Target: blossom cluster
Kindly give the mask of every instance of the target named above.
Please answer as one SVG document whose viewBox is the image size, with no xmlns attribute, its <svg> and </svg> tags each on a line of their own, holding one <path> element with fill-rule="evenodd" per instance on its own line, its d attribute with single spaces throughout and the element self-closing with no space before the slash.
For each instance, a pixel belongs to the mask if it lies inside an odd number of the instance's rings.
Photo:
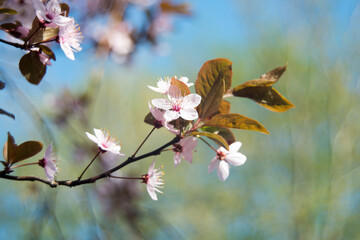
<svg viewBox="0 0 360 240">
<path fill-rule="evenodd" d="M 33 0 L 34 6 L 36 10 L 36 14 L 38 19 L 43 27 L 56 28 L 60 28 L 56 39 L 60 44 L 61 49 L 62 49 L 67 57 L 72 60 L 75 60 L 74 53 L 75 52 L 81 51 L 80 43 L 83 37 L 80 32 L 80 29 L 76 23 L 74 18 L 65 16 L 69 13 L 62 12 L 60 3 L 56 0 L 50 0 L 45 4 L 40 0 Z M 42 61 L 44 64 L 48 64 L 48 59 L 42 55 Z"/>
</svg>

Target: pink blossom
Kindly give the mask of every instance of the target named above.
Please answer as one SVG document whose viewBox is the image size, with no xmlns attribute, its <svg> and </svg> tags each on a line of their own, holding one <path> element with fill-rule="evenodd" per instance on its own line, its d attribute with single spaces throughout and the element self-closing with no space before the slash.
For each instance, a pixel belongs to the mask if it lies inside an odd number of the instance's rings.
<svg viewBox="0 0 360 240">
<path fill-rule="evenodd" d="M 72 60 L 76 60 L 75 59 L 73 52 L 78 52 L 82 50 L 80 46 L 80 42 L 82 41 L 83 37 L 80 31 L 80 28 L 71 17 L 71 21 L 70 21 L 64 26 L 59 28 L 58 39 L 60 46 L 67 57 Z"/>
<path fill-rule="evenodd" d="M 180 162 L 182 158 L 189 162 L 190 163 L 192 163 L 193 157 L 193 152 L 195 148 L 197 145 L 197 138 L 195 137 L 188 137 L 180 140 L 179 143 L 173 144 L 173 149 L 171 149 L 175 152 L 174 161 L 176 167 Z"/>
<path fill-rule="evenodd" d="M 155 119 L 155 121 L 154 123 L 156 128 L 164 127 L 171 132 L 177 135 L 178 134 L 180 133 L 180 130 L 175 128 L 173 125 L 166 121 L 165 117 L 164 119 L 164 114 L 165 112 L 156 107 L 152 107 L 150 103 L 147 104 L 149 104 L 149 108 L 151 113 Z"/>
<path fill-rule="evenodd" d="M 162 172 L 157 172 L 162 168 L 154 169 L 155 161 L 155 159 L 154 159 L 149 169 L 147 174 L 143 175 L 143 182 L 147 184 L 147 190 L 150 196 L 153 200 L 158 200 L 156 193 L 157 192 L 163 193 L 161 191 L 156 188 L 162 188 L 164 183 L 162 179 L 159 179 L 165 174 Z"/>
<path fill-rule="evenodd" d="M 33 4 L 34 4 L 36 10 L 36 14 L 40 22 L 45 24 L 45 26 L 53 27 L 64 26 L 69 22 L 71 21 L 71 18 L 61 15 L 61 7 L 58 1 L 56 0 L 49 0 L 45 6 L 41 0 L 33 0 Z"/>
<path fill-rule="evenodd" d="M 124 156 L 125 155 L 120 153 L 121 148 L 116 139 L 112 138 L 109 134 L 109 133 L 99 129 L 95 129 L 94 127 L 94 131 L 95 135 L 89 134 L 91 133 L 86 132 L 87 137 L 91 140 L 97 144 L 101 151 L 106 152 L 110 152 L 117 155 Z"/>
<path fill-rule="evenodd" d="M 228 178 L 230 165 L 237 166 L 243 165 L 244 164 L 246 160 L 246 156 L 241 153 L 238 152 L 241 146 L 241 142 L 233 142 L 229 147 L 229 151 L 222 147 L 221 147 L 217 150 L 217 154 L 210 163 L 208 167 L 208 171 L 209 173 L 217 169 L 217 174 L 220 180 L 224 181 Z"/>
<path fill-rule="evenodd" d="M 182 95 L 181 91 L 177 86 L 171 85 L 169 89 L 168 99 L 153 99 L 152 104 L 156 107 L 165 110 L 164 116 L 167 121 L 171 121 L 177 119 L 181 117 L 186 120 L 194 120 L 198 118 L 198 112 L 194 109 L 201 103 L 201 96 L 197 94 L 191 94 L 184 96 Z"/>
<path fill-rule="evenodd" d="M 39 160 L 39 165 L 44 168 L 45 173 L 46 177 L 49 181 L 54 181 L 54 177 L 58 169 L 55 163 L 56 161 L 53 151 L 53 147 L 51 143 L 46 150 L 45 154 L 43 159 Z"/>
<path fill-rule="evenodd" d="M 164 94 L 168 94 L 169 93 L 169 89 L 171 85 L 171 80 L 172 78 L 167 77 L 163 80 L 162 78 L 159 79 L 157 83 L 157 87 L 149 86 L 148 87 L 152 90 L 156 92 Z M 180 79 L 179 80 L 186 84 L 189 87 L 193 86 L 193 83 L 188 83 L 189 79 L 186 77 L 180 77 Z M 175 76 L 173 77 L 177 79 L 177 77 Z"/>
</svg>

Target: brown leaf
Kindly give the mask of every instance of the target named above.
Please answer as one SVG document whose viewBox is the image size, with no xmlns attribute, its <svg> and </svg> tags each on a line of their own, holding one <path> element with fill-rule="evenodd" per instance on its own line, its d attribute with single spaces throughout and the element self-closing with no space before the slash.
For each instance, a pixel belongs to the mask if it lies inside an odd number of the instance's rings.
<svg viewBox="0 0 360 240">
<path fill-rule="evenodd" d="M 0 108 L 0 114 L 5 115 L 14 119 L 15 121 L 15 115 L 4 110 Z"/>
<path fill-rule="evenodd" d="M 16 153 L 16 150 L 17 146 L 13 137 L 10 133 L 9 131 L 8 133 L 8 137 L 7 142 L 5 142 L 3 149 L 3 156 L 5 161 L 9 164 L 10 164 Z"/>
<path fill-rule="evenodd" d="M 290 109 L 296 107 L 292 103 L 283 96 L 276 90 L 272 87 L 270 86 L 268 87 L 254 87 L 240 88 L 236 87 L 232 90 L 232 94 L 235 96 L 241 97 L 245 97 L 253 100 L 259 104 L 260 105 L 272 111 L 277 112 L 284 112 Z"/>
<path fill-rule="evenodd" d="M 293 104 L 272 87 L 273 84 L 277 82 L 282 75 L 286 70 L 286 65 L 281 67 L 276 68 L 262 75 L 260 79 L 251 80 L 244 83 L 235 87 L 230 91 L 230 95 L 241 97 L 245 97 L 253 100 L 262 106 L 272 111 L 277 112 L 284 112 L 290 109 L 295 107 Z"/>
<path fill-rule="evenodd" d="M 209 132 L 192 132 L 188 135 L 195 136 L 204 136 L 209 138 L 214 141 L 214 142 L 220 146 L 221 146 L 229 150 L 229 146 L 225 139 L 221 136 L 217 134 Z"/>
<path fill-rule="evenodd" d="M 20 60 L 19 64 L 19 68 L 22 74 L 27 80 L 29 82 L 33 84 L 37 85 L 40 83 L 46 72 L 46 65 L 43 64 L 40 60 L 40 58 L 38 52 L 35 52 L 31 51 L 23 56 Z"/>
<path fill-rule="evenodd" d="M 201 128 L 201 129 L 206 132 L 214 133 L 221 136 L 225 139 L 229 146 L 230 145 L 237 140 L 235 138 L 235 137 L 230 129 L 226 128 L 218 127 L 205 126 Z"/>
<path fill-rule="evenodd" d="M 14 157 L 11 162 L 13 164 L 21 161 L 31 157 L 35 155 L 41 151 L 43 147 L 43 145 L 41 142 L 35 141 L 28 141 L 19 145 L 16 149 L 16 153 Z"/>
<path fill-rule="evenodd" d="M 208 118 L 218 111 L 221 105 L 222 100 L 224 92 L 224 81 L 225 80 L 221 79 L 217 81 L 216 81 L 208 93 L 204 98 L 202 98 L 201 102 L 197 109 L 200 117 L 198 118 L 203 119 L 203 120 Z"/>
<path fill-rule="evenodd" d="M 232 128 L 257 131 L 267 134 L 270 134 L 262 124 L 255 120 L 236 113 L 230 113 L 228 114 L 220 114 L 216 115 L 206 122 L 205 121 L 204 126 L 210 126 L 219 127 Z"/>
<path fill-rule="evenodd" d="M 199 113 L 201 119 L 205 119 L 209 117 L 219 109 L 224 92 L 228 91 L 231 86 L 232 78 L 232 62 L 226 59 L 220 58 L 205 62 L 199 71 L 195 85 L 196 93 L 202 97 L 202 100 L 200 104 L 197 109 Z"/>
<path fill-rule="evenodd" d="M 189 4 L 185 3 L 177 4 L 175 4 L 169 1 L 163 1 L 160 5 L 161 10 L 164 12 L 169 13 L 174 13 L 186 15 L 191 15 L 190 10 Z"/>
<path fill-rule="evenodd" d="M 171 80 L 171 85 L 173 85 L 179 88 L 181 91 L 182 96 L 185 96 L 190 94 L 191 92 L 188 86 L 183 82 L 173 77 Z"/>
</svg>

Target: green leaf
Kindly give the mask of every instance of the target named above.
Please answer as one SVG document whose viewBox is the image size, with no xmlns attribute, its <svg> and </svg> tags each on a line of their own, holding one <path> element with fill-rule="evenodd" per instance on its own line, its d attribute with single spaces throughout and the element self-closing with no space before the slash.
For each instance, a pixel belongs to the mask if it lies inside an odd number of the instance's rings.
<svg viewBox="0 0 360 240">
<path fill-rule="evenodd" d="M 267 134 L 270 134 L 262 124 L 255 120 L 236 113 L 230 113 L 228 114 L 220 114 L 216 115 L 208 121 L 204 123 L 204 126 L 212 126 L 219 127 L 232 128 L 257 131 Z"/>
<path fill-rule="evenodd" d="M 220 58 L 205 62 L 199 71 L 195 85 L 196 93 L 202 97 L 202 100 L 198 108 L 199 115 L 203 118 L 210 115 L 204 109 L 204 105 L 207 105 L 207 110 L 211 104 L 211 100 L 217 99 L 218 101 L 220 95 L 229 90 L 231 86 L 232 76 L 232 62 L 226 59 Z M 225 92 L 220 92 L 222 85 L 224 85 L 223 90 Z M 211 92 L 211 96 L 207 99 L 210 92 Z M 221 83 L 222 80 L 225 83 Z M 212 89 L 217 88 L 214 90 Z"/>
<path fill-rule="evenodd" d="M 190 94 L 191 92 L 188 86 L 183 82 L 175 78 L 172 78 L 171 81 L 171 85 L 173 85 L 177 87 L 181 90 L 182 96 L 185 96 Z"/>
<path fill-rule="evenodd" d="M 15 115 L 4 110 L 0 108 L 0 113 L 1 115 L 5 115 L 14 119 L 15 121 Z"/>
<path fill-rule="evenodd" d="M 10 133 L 9 131 L 8 133 L 8 137 L 7 141 L 4 145 L 3 150 L 3 156 L 5 161 L 9 164 L 10 164 L 12 160 L 16 153 L 16 150 L 17 146 L 13 137 Z"/>
<path fill-rule="evenodd" d="M 4 14 L 13 15 L 17 14 L 17 11 L 13 9 L 7 8 L 0 8 L 0 14 Z"/>
<path fill-rule="evenodd" d="M 55 55 L 51 49 L 45 45 L 39 45 L 39 47 L 43 52 L 44 53 L 48 56 L 55 61 L 56 60 Z"/>
<path fill-rule="evenodd" d="M 229 150 L 229 146 L 225 139 L 219 135 L 215 134 L 216 133 L 204 132 L 192 132 L 188 135 L 199 137 L 200 136 L 204 136 L 209 138 L 214 141 L 214 142 L 220 146 L 221 146 Z"/>
<path fill-rule="evenodd" d="M 35 141 L 28 141 L 19 145 L 16 149 L 16 153 L 12 161 L 12 164 L 15 163 L 22 161 L 35 155 L 41 151 L 43 147 L 43 145 L 41 142 Z"/>
<path fill-rule="evenodd" d="M 201 129 L 206 132 L 208 132 L 216 134 L 221 136 L 225 139 L 229 146 L 230 145 L 237 140 L 235 138 L 235 137 L 230 129 L 226 128 L 219 127 L 203 126 Z"/>
<path fill-rule="evenodd" d="M 37 85 L 40 83 L 46 72 L 46 65 L 43 64 L 40 60 L 38 52 L 35 52 L 31 51 L 23 56 L 20 60 L 19 64 L 19 68 L 22 74 L 27 80 L 29 82 L 33 84 Z"/>
</svg>

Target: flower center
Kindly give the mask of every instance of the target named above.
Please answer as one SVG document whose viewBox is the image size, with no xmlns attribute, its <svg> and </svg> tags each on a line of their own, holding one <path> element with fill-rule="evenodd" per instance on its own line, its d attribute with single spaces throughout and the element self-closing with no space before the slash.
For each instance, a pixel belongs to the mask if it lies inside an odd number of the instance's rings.
<svg viewBox="0 0 360 240">
<path fill-rule="evenodd" d="M 179 144 L 173 144 L 173 146 L 174 146 L 172 150 L 175 152 L 180 153 L 183 151 L 183 147 Z"/>
<path fill-rule="evenodd" d="M 142 180 L 143 182 L 141 183 L 146 183 L 146 185 L 149 179 L 149 175 L 148 174 L 144 174 L 143 176 L 142 174 Z"/>
<path fill-rule="evenodd" d="M 225 159 L 226 155 L 225 153 L 221 151 L 217 151 L 217 157 L 220 161 Z"/>
<path fill-rule="evenodd" d="M 178 112 L 180 112 L 181 108 L 182 107 L 178 104 L 174 104 L 172 107 L 172 110 Z"/>
<path fill-rule="evenodd" d="M 161 121 L 157 120 L 154 120 L 154 127 L 157 128 L 161 128 L 163 126 Z"/>
<path fill-rule="evenodd" d="M 45 17 L 46 16 L 51 22 L 54 18 L 54 14 L 50 13 L 46 13 Z"/>
<path fill-rule="evenodd" d="M 44 168 L 45 168 L 46 162 L 45 158 L 42 159 L 38 161 L 40 162 L 38 163 L 39 165 L 40 166 Z"/>
</svg>

